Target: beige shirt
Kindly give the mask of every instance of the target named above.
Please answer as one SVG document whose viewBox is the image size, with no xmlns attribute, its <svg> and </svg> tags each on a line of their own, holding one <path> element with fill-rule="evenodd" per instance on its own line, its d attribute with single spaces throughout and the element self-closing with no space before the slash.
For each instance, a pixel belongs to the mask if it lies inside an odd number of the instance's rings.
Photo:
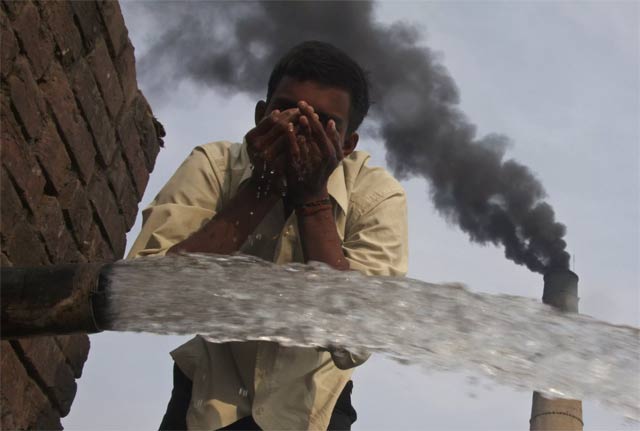
<svg viewBox="0 0 640 431">
<path fill-rule="evenodd" d="M 218 429 L 250 414 L 264 430 L 283 429 L 326 429 L 335 403 L 351 374 L 351 369 L 366 359 L 348 355 L 340 357 L 311 348 L 286 347 L 270 342 L 254 341 L 216 344 L 198 336 L 171 352 L 179 368 L 193 381 L 192 399 L 187 415 L 188 429 Z M 404 190 L 384 169 L 366 165 L 370 155 L 356 150 L 343 160 L 328 179 L 328 190 L 333 202 L 336 227 L 351 269 L 370 275 L 403 275 L 407 272 L 408 250 L 406 201 Z M 215 142 L 195 148 L 152 202 L 143 212 L 143 227 L 129 254 L 129 258 L 165 254 L 170 247 L 191 235 L 225 206 L 251 174 L 246 144 Z M 241 247 L 240 252 L 278 263 L 304 262 L 295 213 L 284 220 L 284 206 L 279 202 L 266 216 L 253 234 Z"/>
</svg>

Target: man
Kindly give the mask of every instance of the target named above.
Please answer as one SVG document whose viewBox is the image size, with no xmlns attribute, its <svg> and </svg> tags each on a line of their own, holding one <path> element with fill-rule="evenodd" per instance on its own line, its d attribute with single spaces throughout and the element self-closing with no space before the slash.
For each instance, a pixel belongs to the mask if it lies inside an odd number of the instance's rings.
<svg viewBox="0 0 640 431">
<path fill-rule="evenodd" d="M 380 275 L 404 275 L 407 265 L 407 228 L 405 195 L 401 186 L 384 169 L 367 166 L 368 154 L 355 150 L 358 140 L 357 130 L 369 108 L 368 84 L 362 69 L 348 56 L 330 44 L 306 41 L 290 50 L 275 67 L 269 80 L 266 100 L 257 102 L 255 113 L 256 126 L 246 134 L 243 144 L 217 142 L 195 148 L 143 214 L 143 228 L 131 251 L 130 257 L 182 252 L 229 254 L 238 252 L 250 254 L 278 263 L 322 261 L 337 269 Z M 256 341 L 215 344 L 198 336 L 172 352 L 175 363 L 173 393 L 160 429 L 328 429 L 349 429 L 356 416 L 350 402 L 352 368 L 366 360 L 344 351 L 280 346 L 276 343 Z"/>
</svg>

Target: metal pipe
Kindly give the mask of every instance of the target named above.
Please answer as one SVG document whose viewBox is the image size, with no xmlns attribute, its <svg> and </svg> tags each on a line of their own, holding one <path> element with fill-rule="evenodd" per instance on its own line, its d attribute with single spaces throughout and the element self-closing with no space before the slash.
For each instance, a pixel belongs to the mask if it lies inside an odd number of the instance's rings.
<svg viewBox="0 0 640 431">
<path fill-rule="evenodd" d="M 106 297 L 105 293 L 110 265 L 102 263 L 70 264 L 28 268 L 1 267 L 0 298 L 1 322 L 0 332 L 2 340 L 24 337 L 46 335 L 58 335 L 76 333 L 96 333 L 106 328 L 105 323 Z"/>
<path fill-rule="evenodd" d="M 530 427 L 530 431 L 554 431 L 558 430 L 569 431 L 582 431 L 584 424 L 582 418 L 582 404 L 580 400 L 557 399 L 547 398 L 537 392 L 533 393 Z M 579 278 L 575 273 L 567 269 L 549 271 L 544 277 L 543 303 L 550 305 L 564 312 L 577 313 L 579 300 L 577 290 Z"/>
</svg>

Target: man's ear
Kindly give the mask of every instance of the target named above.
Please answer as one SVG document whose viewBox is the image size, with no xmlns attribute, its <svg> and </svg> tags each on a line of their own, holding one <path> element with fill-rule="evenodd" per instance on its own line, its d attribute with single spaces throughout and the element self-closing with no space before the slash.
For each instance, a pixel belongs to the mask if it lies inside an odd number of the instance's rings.
<svg viewBox="0 0 640 431">
<path fill-rule="evenodd" d="M 254 116 L 255 116 L 254 120 L 256 125 L 262 120 L 266 111 L 267 105 L 265 101 L 261 100 L 256 103 Z"/>
<path fill-rule="evenodd" d="M 343 153 L 345 157 L 352 153 L 355 149 L 357 145 L 359 140 L 359 136 L 358 133 L 354 132 L 347 137 L 345 139 L 343 146 Z"/>
</svg>

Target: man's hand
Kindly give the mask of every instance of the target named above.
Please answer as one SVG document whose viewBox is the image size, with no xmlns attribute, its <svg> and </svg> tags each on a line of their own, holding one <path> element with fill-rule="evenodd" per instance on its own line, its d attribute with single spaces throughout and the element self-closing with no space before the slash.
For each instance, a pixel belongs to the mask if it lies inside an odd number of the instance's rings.
<svg viewBox="0 0 640 431">
<path fill-rule="evenodd" d="M 321 123 L 319 115 L 314 112 L 314 108 L 305 102 L 301 100 L 298 104 L 299 118 L 294 140 L 288 139 L 289 147 L 289 166 L 287 166 L 287 177 L 288 191 L 293 202 L 299 204 L 328 197 L 326 188 L 328 179 L 343 157 L 343 153 L 340 136 L 336 128 L 335 121 L 331 119 L 327 122 L 326 127 Z"/>
<path fill-rule="evenodd" d="M 258 194 L 267 195 L 271 192 L 283 190 L 282 180 L 287 162 L 287 149 L 295 141 L 294 126 L 300 116 L 300 111 L 297 107 L 284 111 L 274 110 L 269 115 L 264 117 L 257 126 L 249 131 L 245 137 L 247 144 L 247 149 L 253 168 L 251 179 L 258 189 Z"/>
<path fill-rule="evenodd" d="M 228 204 L 203 226 L 189 237 L 172 247 L 167 253 L 184 252 L 197 252 L 223 254 L 230 254 L 238 251 L 241 246 L 279 199 L 280 185 L 285 170 L 287 141 L 295 140 L 293 123 L 300 117 L 300 111 L 295 108 L 283 112 L 273 111 L 246 135 L 248 153 L 254 167 L 251 180 L 247 187 L 241 188 Z"/>
</svg>

